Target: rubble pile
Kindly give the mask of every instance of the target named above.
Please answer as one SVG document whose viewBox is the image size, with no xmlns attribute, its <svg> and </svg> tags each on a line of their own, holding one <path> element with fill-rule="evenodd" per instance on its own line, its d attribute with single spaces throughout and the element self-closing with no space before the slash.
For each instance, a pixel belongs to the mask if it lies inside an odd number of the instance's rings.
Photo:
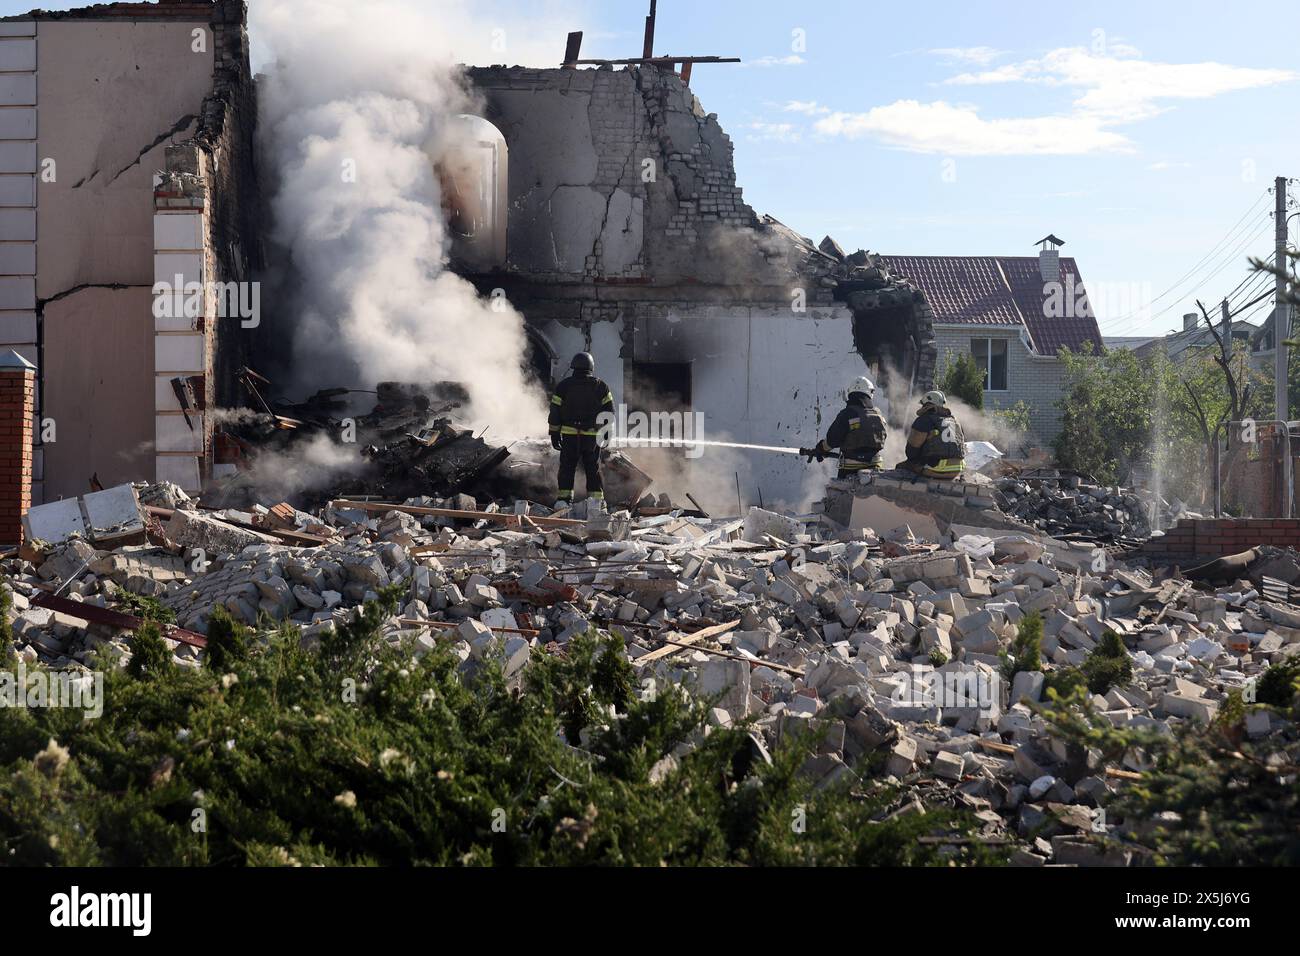
<svg viewBox="0 0 1300 956">
<path fill-rule="evenodd" d="M 466 493 L 481 501 L 539 497 L 552 493 L 557 457 L 548 440 L 522 440 L 499 445 L 461 424 L 455 416 L 468 396 L 455 384 L 421 385 L 386 382 L 378 384 L 372 407 L 364 413 L 352 412 L 352 389 L 323 389 L 301 403 L 266 403 L 256 385 L 265 380 L 246 368 L 241 379 L 264 412 L 245 410 L 222 425 L 221 440 L 238 447 L 243 467 L 234 475 L 208 485 L 202 498 L 204 506 L 249 509 L 266 499 L 294 498 L 305 506 L 318 507 L 337 496 L 371 497 L 392 501 L 424 495 L 448 496 Z M 635 503 L 652 481 L 621 452 L 605 452 L 602 463 L 609 500 L 618 503 Z M 324 439 L 334 446 L 326 466 L 302 470 L 295 463 L 304 457 L 302 444 Z"/>
<path fill-rule="evenodd" d="M 710 700 L 713 727 L 748 721 L 758 754 L 806 731 L 814 742 L 802 770 L 821 785 L 856 780 L 868 757 L 905 786 L 900 812 L 938 804 L 971 810 L 984 824 L 984 839 L 1013 843 L 1021 865 L 1133 863 L 1132 853 L 1100 849 L 1088 836 L 1115 827 L 1099 809 L 1142 768 L 1140 753 L 1109 771 L 1066 747 L 1031 707 L 1067 668 L 1082 668 L 1111 631 L 1121 639 L 1133 676 L 1091 695 L 1094 707 L 1116 726 L 1160 728 L 1213 718 L 1233 690 L 1247 689 L 1265 668 L 1300 649 L 1300 608 L 1244 579 L 1217 587 L 1116 564 L 1099 573 L 1056 566 L 1049 540 L 1021 531 L 935 540 L 883 540 L 871 531 L 841 532 L 820 516 L 797 516 L 752 509 L 742 518 L 710 518 L 677 510 L 642 518 L 588 500 L 556 511 L 527 501 L 479 510 L 469 495 L 388 503 L 336 501 L 311 514 L 284 504 L 241 512 L 204 512 L 168 489 L 144 488 L 137 493 L 147 514 L 173 509 L 141 542 L 103 550 L 75 535 L 2 562 L 12 589 L 15 647 L 26 661 L 73 668 L 94 664 L 111 647 L 125 659 L 132 649 L 121 608 L 124 593 L 151 597 L 175 614 L 176 627 L 165 631 L 182 666 L 202 667 L 202 638 L 214 605 L 247 623 L 293 622 L 309 647 L 389 586 L 402 587 L 401 608 L 384 626 L 384 639 L 415 656 L 445 645 L 469 674 L 492 658 L 516 681 L 533 654 L 565 654 L 566 644 L 588 631 L 620 634 L 645 694 L 687 690 Z M 1127 529 L 1128 504 L 1082 486 L 1045 492 L 1027 484 L 1017 500 L 1072 498 L 1075 511 Z M 1042 668 L 1011 673 L 1005 656 L 1027 614 L 1043 618 Z M 1246 731 L 1260 737 L 1282 730 L 1280 716 L 1251 712 Z M 656 780 L 673 773 L 679 754 L 654 767 Z"/>
<path fill-rule="evenodd" d="M 1055 477 L 1010 476 L 997 479 L 994 486 L 997 505 L 1004 513 L 1055 537 L 1074 535 L 1101 541 L 1142 540 L 1151 535 L 1149 502 L 1136 492 L 1103 487 L 1085 482 L 1079 475 L 1066 475 Z"/>
</svg>

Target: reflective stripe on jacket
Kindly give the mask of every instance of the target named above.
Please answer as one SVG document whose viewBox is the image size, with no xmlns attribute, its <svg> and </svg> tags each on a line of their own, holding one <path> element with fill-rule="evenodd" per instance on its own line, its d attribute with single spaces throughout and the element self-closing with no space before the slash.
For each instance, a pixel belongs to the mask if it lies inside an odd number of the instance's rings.
<svg viewBox="0 0 1300 956">
<path fill-rule="evenodd" d="M 613 414 L 614 408 L 612 392 L 604 381 L 585 373 L 576 373 L 558 383 L 552 395 L 548 422 L 550 431 L 566 435 L 597 435 L 599 428 L 597 417 L 602 413 Z"/>
</svg>

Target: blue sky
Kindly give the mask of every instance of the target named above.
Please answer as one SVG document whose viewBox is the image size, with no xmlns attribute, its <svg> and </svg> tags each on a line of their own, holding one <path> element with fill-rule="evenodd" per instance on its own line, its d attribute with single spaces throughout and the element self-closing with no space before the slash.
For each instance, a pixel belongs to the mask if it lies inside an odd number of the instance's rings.
<svg viewBox="0 0 1300 956">
<path fill-rule="evenodd" d="M 1272 197 L 1263 195 L 1275 175 L 1300 175 L 1300 127 L 1294 122 L 1300 79 L 1293 71 L 1295 31 L 1268 28 L 1258 17 L 1211 2 L 928 2 L 911 4 L 807 3 L 660 0 L 656 52 L 738 55 L 749 65 L 700 65 L 691 80 L 698 97 L 733 136 L 740 182 L 750 203 L 816 240 L 829 233 L 845 247 L 899 254 L 1035 254 L 1034 241 L 1051 231 L 1067 241 L 1061 253 L 1076 256 L 1106 334 L 1164 333 L 1199 296 L 1216 301 L 1246 278 L 1246 253 L 1270 254 Z M 638 56 L 643 1 L 602 2 L 599 20 L 580 26 L 623 36 L 600 36 L 585 45 L 588 55 Z M 803 29 L 807 49 L 792 51 L 792 30 Z"/>
<path fill-rule="evenodd" d="M 1275 175 L 1300 176 L 1300 127 L 1294 121 L 1300 86 L 1293 29 L 1276 29 L 1245 9 L 1230 14 L 1209 0 L 1098 2 L 957 2 L 946 0 L 880 6 L 857 2 L 788 3 L 771 0 L 660 0 L 655 53 L 740 55 L 743 65 L 700 65 L 691 80 L 696 94 L 734 139 L 739 182 L 751 204 L 816 240 L 829 233 L 844 246 L 897 254 L 1034 255 L 1034 241 L 1051 231 L 1066 241 L 1062 254 L 1076 256 L 1105 334 L 1159 334 L 1177 326 L 1196 296 L 1213 303 L 1236 287 L 1235 304 L 1261 284 L 1248 276 L 1245 255 L 1272 253 L 1270 186 Z M 561 59 L 567 29 L 585 30 L 584 56 L 637 57 L 648 0 L 477 1 L 472 14 L 482 28 L 528 22 L 530 55 L 499 59 L 535 61 L 538 47 Z M 0 14 L 21 13 L 31 4 L 0 0 Z"/>
</svg>

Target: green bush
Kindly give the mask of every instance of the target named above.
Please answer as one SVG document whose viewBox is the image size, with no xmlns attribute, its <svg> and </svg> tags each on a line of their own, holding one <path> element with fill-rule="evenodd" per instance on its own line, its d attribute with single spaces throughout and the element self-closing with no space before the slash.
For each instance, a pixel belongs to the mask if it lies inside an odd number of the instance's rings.
<svg viewBox="0 0 1300 956">
<path fill-rule="evenodd" d="M 1105 695 L 1114 686 L 1123 686 L 1131 682 L 1133 673 L 1132 660 L 1120 636 L 1112 630 L 1107 629 L 1098 643 L 1088 654 L 1081 669 L 1089 691 L 1095 694 Z"/>
<path fill-rule="evenodd" d="M 158 665 L 154 632 L 143 626 L 135 641 L 135 667 L 105 671 L 103 718 L 91 721 L 65 709 L 0 709 L 0 858 L 18 865 L 353 865 L 357 864 L 890 865 L 984 861 L 990 851 L 975 847 L 943 848 L 918 836 L 974 833 L 973 819 L 943 809 L 885 819 L 906 797 L 877 779 L 818 788 L 799 770 L 810 753 L 806 742 L 786 742 L 765 761 L 745 726 L 707 728 L 707 706 L 670 684 L 649 695 L 637 684 L 619 638 L 576 637 L 557 655 L 536 651 L 519 690 L 488 662 L 468 676 L 459 659 L 441 646 L 417 659 L 410 648 L 390 647 L 379 632 L 396 595 L 388 592 L 313 650 L 304 650 L 295 627 L 261 631 L 245 644 L 219 636 L 224 670 Z"/>
<path fill-rule="evenodd" d="M 206 651 L 207 657 L 207 665 L 217 672 L 226 672 L 247 657 L 250 643 L 248 629 L 241 623 L 234 620 L 226 607 L 216 604 L 209 613 L 209 620 Z"/>
<path fill-rule="evenodd" d="M 1043 633 L 1043 621 L 1041 615 L 1036 612 L 1031 612 L 1023 617 L 1018 626 L 1017 633 L 1009 650 L 1000 653 L 1002 676 L 1009 682 L 1020 672 L 1042 671 L 1041 652 L 1041 645 Z"/>
<path fill-rule="evenodd" d="M 976 410 L 982 410 L 984 398 L 984 374 L 980 369 L 973 356 L 968 352 L 960 352 L 947 363 L 938 386 L 949 397 L 955 397 Z"/>
<path fill-rule="evenodd" d="M 1300 657 L 1292 657 L 1284 661 L 1270 666 L 1259 679 L 1256 690 L 1256 702 L 1282 708 L 1291 706 L 1300 690 Z"/>
<path fill-rule="evenodd" d="M 1072 666 L 1066 666 L 1055 669 L 1046 675 L 1044 687 L 1050 698 L 1053 694 L 1060 699 L 1066 699 L 1072 697 L 1087 686 L 1087 679 L 1080 669 Z"/>
<path fill-rule="evenodd" d="M 1077 695 L 1038 708 L 1058 737 L 1090 754 L 1089 769 L 1100 776 L 1108 767 L 1131 769 L 1124 758 L 1138 753 L 1145 769 L 1137 780 L 1121 786 L 1107 806 L 1108 819 L 1115 825 L 1115 842 L 1140 851 L 1138 862 L 1181 866 L 1300 866 L 1300 790 L 1294 783 L 1300 768 L 1300 740 L 1294 734 L 1276 735 L 1256 742 L 1245 737 L 1241 724 L 1246 709 L 1231 703 L 1223 709 L 1224 718 L 1205 725 L 1187 722 L 1166 733 L 1144 728 L 1118 728 L 1089 707 L 1084 697 Z M 1293 720 L 1300 716 L 1293 707 L 1288 716 Z"/>
<path fill-rule="evenodd" d="M 153 679 L 164 675 L 172 666 L 172 653 L 162 638 L 158 625 L 153 622 L 146 622 L 133 634 L 131 657 L 127 665 L 127 672 L 139 679 Z"/>
</svg>

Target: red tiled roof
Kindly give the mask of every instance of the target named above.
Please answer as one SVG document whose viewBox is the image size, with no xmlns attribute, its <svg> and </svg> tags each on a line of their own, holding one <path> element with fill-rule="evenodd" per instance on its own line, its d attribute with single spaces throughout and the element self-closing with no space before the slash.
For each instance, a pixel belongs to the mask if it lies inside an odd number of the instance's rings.
<svg viewBox="0 0 1300 956">
<path fill-rule="evenodd" d="M 1051 291 L 1041 279 L 1038 257 L 944 256 L 884 256 L 892 274 L 911 280 L 923 293 L 938 322 L 974 325 L 1024 325 L 1037 352 L 1054 355 L 1063 346 L 1077 352 L 1089 344 L 1096 353 L 1102 349 L 1100 330 L 1089 309 L 1085 315 L 1074 315 L 1070 296 L 1062 294 L 1064 316 L 1047 315 L 1046 302 Z M 1074 288 L 1073 302 L 1079 302 L 1084 287 L 1074 258 L 1060 258 L 1060 280 L 1065 290 Z"/>
</svg>

